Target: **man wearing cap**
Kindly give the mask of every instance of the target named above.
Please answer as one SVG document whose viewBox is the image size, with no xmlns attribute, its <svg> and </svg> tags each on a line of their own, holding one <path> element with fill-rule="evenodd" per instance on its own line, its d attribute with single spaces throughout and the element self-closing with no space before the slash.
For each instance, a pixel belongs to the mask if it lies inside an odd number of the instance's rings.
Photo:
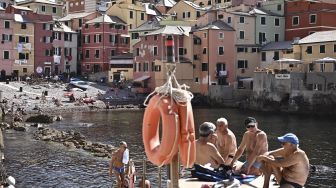
<svg viewBox="0 0 336 188">
<path fill-rule="evenodd" d="M 268 150 L 268 144 L 267 137 L 266 133 L 258 128 L 258 124 L 255 118 L 251 117 L 248 117 L 245 121 L 245 125 L 247 130 L 244 134 L 242 140 L 241 144 L 240 144 L 236 153 L 232 160 L 231 165 L 232 166 L 234 166 L 235 162 L 240 158 L 244 151 L 245 149 L 246 151 L 246 160 L 241 168 L 236 168 L 235 170 L 245 174 L 257 175 L 261 175 L 261 170 L 262 164 L 256 160 L 259 155 L 265 154 Z"/>
<path fill-rule="evenodd" d="M 264 188 L 268 187 L 269 183 L 270 176 L 273 171 L 276 179 L 280 185 L 280 187 L 287 187 L 302 188 L 306 182 L 309 172 L 309 160 L 307 156 L 304 151 L 298 148 L 299 143 L 299 139 L 296 135 L 292 133 L 288 133 L 281 137 L 278 137 L 278 139 L 282 144 L 282 148 L 268 152 L 267 155 L 262 155 L 257 158 L 265 163 L 264 174 L 265 172 Z"/>
<path fill-rule="evenodd" d="M 116 150 L 116 151 L 112 153 L 109 169 L 109 176 L 112 176 L 114 172 L 115 173 L 117 181 L 117 186 L 118 188 L 122 188 L 126 185 L 124 185 L 125 181 L 125 167 L 129 160 L 129 151 L 127 148 L 127 143 L 123 141 L 119 143 L 120 148 Z"/>
<path fill-rule="evenodd" d="M 212 168 L 218 168 L 220 164 L 224 164 L 224 161 L 219 152 L 215 146 L 216 137 L 215 132 L 216 128 L 214 124 L 210 122 L 205 122 L 199 126 L 199 138 L 196 142 L 196 158 L 195 163 L 197 164 L 204 165 L 210 163 Z"/>
<path fill-rule="evenodd" d="M 216 145 L 219 152 L 223 158 L 225 162 L 225 165 L 230 165 L 233 158 L 237 150 L 237 147 L 236 138 L 233 132 L 229 129 L 228 128 L 228 123 L 227 119 L 222 117 L 223 118 L 219 118 L 216 122 L 216 132 L 218 137 Z"/>
</svg>

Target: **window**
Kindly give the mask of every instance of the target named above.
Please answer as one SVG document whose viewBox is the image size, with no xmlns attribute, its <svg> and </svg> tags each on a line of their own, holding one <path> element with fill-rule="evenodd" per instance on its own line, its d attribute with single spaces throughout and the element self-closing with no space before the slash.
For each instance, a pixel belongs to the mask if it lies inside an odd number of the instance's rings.
<svg viewBox="0 0 336 188">
<path fill-rule="evenodd" d="M 84 43 L 88 44 L 89 42 L 90 44 L 90 35 L 85 35 L 84 38 L 85 36 Z"/>
<path fill-rule="evenodd" d="M 144 20 L 145 18 L 145 14 L 143 13 L 141 13 L 141 20 Z"/>
<path fill-rule="evenodd" d="M 245 18 L 244 17 L 240 17 L 239 22 L 240 23 L 244 23 L 245 22 Z"/>
<path fill-rule="evenodd" d="M 262 25 L 266 25 L 266 17 L 261 17 L 260 24 Z"/>
<path fill-rule="evenodd" d="M 153 48 L 153 55 L 156 56 L 158 55 L 158 48 L 159 47 L 155 46 Z"/>
<path fill-rule="evenodd" d="M 197 10 L 196 15 L 197 18 L 201 16 L 199 10 L 198 12 Z"/>
<path fill-rule="evenodd" d="M 336 43 L 334 46 L 334 52 L 336 52 Z"/>
<path fill-rule="evenodd" d="M 280 26 L 280 19 L 279 18 L 275 18 L 274 23 L 275 26 Z"/>
<path fill-rule="evenodd" d="M 10 28 L 10 22 L 8 21 L 4 21 L 5 28 L 8 29 Z"/>
<path fill-rule="evenodd" d="M 85 28 L 87 29 L 88 28 L 88 24 L 85 24 Z"/>
<path fill-rule="evenodd" d="M 9 51 L 3 51 L 3 59 L 9 59 Z"/>
<path fill-rule="evenodd" d="M 191 17 L 191 13 L 189 12 L 187 12 L 188 18 L 190 18 Z"/>
<path fill-rule="evenodd" d="M 102 39 L 101 35 L 100 34 L 96 34 L 94 38 L 94 43 L 100 43 Z"/>
<path fill-rule="evenodd" d="M 227 20 L 228 23 L 231 23 L 231 17 L 228 17 Z"/>
<path fill-rule="evenodd" d="M 279 34 L 275 34 L 274 37 L 276 38 L 274 39 L 276 43 L 277 42 L 279 41 Z"/>
<path fill-rule="evenodd" d="M 258 48 L 253 48 L 252 47 L 251 52 L 254 53 L 258 52 Z"/>
<path fill-rule="evenodd" d="M 161 70 L 161 65 L 154 65 L 154 71 L 156 72 L 160 72 Z"/>
<path fill-rule="evenodd" d="M 240 39 L 244 39 L 245 37 L 245 32 L 244 31 L 240 31 L 239 33 L 239 37 Z"/>
<path fill-rule="evenodd" d="M 72 34 L 70 33 L 64 33 L 64 41 L 72 41 Z"/>
<path fill-rule="evenodd" d="M 109 35 L 109 39 L 110 43 L 114 43 L 115 41 L 115 35 Z"/>
<path fill-rule="evenodd" d="M 277 10 L 280 11 L 282 10 L 282 8 L 281 4 L 278 4 L 277 6 Z"/>
<path fill-rule="evenodd" d="M 129 18 L 132 19 L 133 19 L 133 11 L 130 11 L 129 14 Z"/>
<path fill-rule="evenodd" d="M 279 60 L 279 51 L 274 51 L 274 55 L 273 59 L 275 60 Z"/>
<path fill-rule="evenodd" d="M 266 61 L 266 52 L 262 52 L 261 55 L 261 61 Z"/>
<path fill-rule="evenodd" d="M 207 33 L 203 33 L 203 38 L 207 38 Z"/>
<path fill-rule="evenodd" d="M 224 17 L 221 13 L 219 16 L 218 14 L 218 19 L 223 19 Z"/>
<path fill-rule="evenodd" d="M 205 46 L 203 49 L 203 54 L 207 54 L 207 48 Z"/>
<path fill-rule="evenodd" d="M 237 50 L 237 52 L 248 52 L 248 48 L 240 47 L 238 47 Z"/>
<path fill-rule="evenodd" d="M 320 45 L 320 53 L 325 53 L 325 45 Z"/>
<path fill-rule="evenodd" d="M 41 7 L 41 11 L 44 12 L 46 11 L 46 8 L 43 4 Z"/>
<path fill-rule="evenodd" d="M 19 36 L 19 43 L 29 43 L 29 37 Z"/>
<path fill-rule="evenodd" d="M 182 18 L 185 18 L 185 12 L 182 13 Z"/>
<path fill-rule="evenodd" d="M 94 24 L 95 28 L 99 28 L 100 27 L 100 23 L 96 23 Z"/>
<path fill-rule="evenodd" d="M 312 54 L 312 46 L 307 46 L 306 53 L 308 54 Z"/>
<path fill-rule="evenodd" d="M 154 35 L 154 40 L 158 40 L 158 36 L 156 35 Z"/>
<path fill-rule="evenodd" d="M 225 47 L 222 46 L 218 47 L 218 53 L 219 55 L 223 55 L 224 53 L 224 48 Z"/>
<path fill-rule="evenodd" d="M 136 48 L 136 56 L 139 56 L 140 54 L 140 49 L 138 48 Z"/>
<path fill-rule="evenodd" d="M 219 35 L 219 39 L 224 39 L 224 33 L 220 32 Z"/>
<path fill-rule="evenodd" d="M 23 68 L 23 73 L 27 73 L 27 68 Z"/>
<path fill-rule="evenodd" d="M 149 68 L 149 63 L 147 62 L 146 61 L 143 65 L 143 70 L 144 72 L 148 72 Z"/>
<path fill-rule="evenodd" d="M 53 13 L 57 13 L 57 11 L 56 7 L 52 7 L 52 11 Z"/>
<path fill-rule="evenodd" d="M 292 25 L 295 26 L 299 25 L 299 16 L 293 16 L 292 19 Z"/>
<path fill-rule="evenodd" d="M 88 54 L 90 54 L 90 50 L 85 50 L 85 58 L 89 58 L 90 55 Z"/>
<path fill-rule="evenodd" d="M 320 72 L 325 72 L 325 63 L 321 63 L 320 66 Z"/>
<path fill-rule="evenodd" d="M 23 59 L 28 60 L 29 58 L 29 53 L 19 53 L 19 59 L 22 60 Z"/>
<path fill-rule="evenodd" d="M 100 58 L 100 50 L 95 50 L 95 58 L 98 59 Z"/>
<path fill-rule="evenodd" d="M 2 41 L 12 41 L 12 35 L 4 34 L 2 34 Z"/>
<path fill-rule="evenodd" d="M 202 63 L 202 71 L 208 71 L 208 63 Z"/>
<path fill-rule="evenodd" d="M 316 14 L 313 14 L 309 15 L 309 23 L 312 24 L 316 24 Z"/>
<path fill-rule="evenodd" d="M 111 57 L 114 56 L 115 56 L 115 50 L 111 50 Z"/>
<path fill-rule="evenodd" d="M 26 29 L 27 27 L 26 23 L 21 23 L 21 29 Z"/>
<path fill-rule="evenodd" d="M 261 44 L 265 42 L 266 42 L 266 33 L 259 32 L 259 44 Z"/>
<path fill-rule="evenodd" d="M 244 69 L 248 68 L 248 61 L 246 60 L 238 60 L 237 66 L 239 66 L 236 68 L 240 69 Z"/>
</svg>

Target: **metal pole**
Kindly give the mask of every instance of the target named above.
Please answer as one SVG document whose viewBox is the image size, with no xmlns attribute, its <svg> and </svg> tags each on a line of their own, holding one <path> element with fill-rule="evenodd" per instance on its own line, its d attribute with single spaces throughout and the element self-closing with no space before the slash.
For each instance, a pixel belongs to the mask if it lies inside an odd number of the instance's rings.
<svg viewBox="0 0 336 188">
<path fill-rule="evenodd" d="M 142 187 L 145 188 L 146 178 L 146 158 L 144 155 L 143 160 L 143 167 L 142 182 Z"/>
<path fill-rule="evenodd" d="M 170 188 L 179 188 L 179 164 L 178 155 L 176 154 L 173 158 L 172 162 L 170 164 L 170 181 L 171 179 L 170 184 Z"/>
</svg>

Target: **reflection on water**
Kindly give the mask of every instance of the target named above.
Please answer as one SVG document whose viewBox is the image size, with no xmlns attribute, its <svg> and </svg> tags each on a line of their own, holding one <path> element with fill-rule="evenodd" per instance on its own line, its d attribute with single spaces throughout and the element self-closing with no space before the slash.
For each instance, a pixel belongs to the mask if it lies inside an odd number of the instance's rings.
<svg viewBox="0 0 336 188">
<path fill-rule="evenodd" d="M 31 133 L 36 130 L 32 128 L 27 133 L 7 131 L 6 136 L 6 163 L 7 171 L 16 178 L 18 187 L 107 187 L 111 187 L 112 181 L 108 176 L 107 170 L 108 166 L 108 159 L 103 159 L 94 157 L 83 151 L 66 149 L 63 145 L 55 143 L 47 143 L 31 139 Z M 336 176 L 335 172 L 336 166 L 335 160 L 336 156 L 335 152 L 334 136 L 336 132 L 333 120 L 321 118 L 290 116 L 275 114 L 266 114 L 242 112 L 231 109 L 194 109 L 196 126 L 205 121 L 210 121 L 214 122 L 218 117 L 223 116 L 229 120 L 230 126 L 240 143 L 242 135 L 245 130 L 243 125 L 243 121 L 246 116 L 255 116 L 259 122 L 259 127 L 265 131 L 268 135 L 269 145 L 270 149 L 276 149 L 281 145 L 276 141 L 277 137 L 288 132 L 292 132 L 298 135 L 300 139 L 300 146 L 307 154 L 312 164 L 316 165 L 317 169 L 315 173 L 311 174 L 306 187 L 334 187 L 336 184 Z M 131 158 L 136 161 L 137 168 L 140 172 L 142 166 L 141 161 L 144 155 L 141 131 L 143 111 L 113 111 L 108 112 L 67 114 L 64 115 L 64 121 L 53 124 L 52 127 L 62 130 L 74 130 L 79 131 L 85 135 L 87 139 L 93 142 L 99 142 L 116 145 L 122 140 L 127 141 L 129 146 Z M 149 178 L 157 187 L 157 168 L 149 164 L 148 171 L 150 173 Z M 165 180 L 165 169 L 163 169 L 164 175 Z"/>
</svg>

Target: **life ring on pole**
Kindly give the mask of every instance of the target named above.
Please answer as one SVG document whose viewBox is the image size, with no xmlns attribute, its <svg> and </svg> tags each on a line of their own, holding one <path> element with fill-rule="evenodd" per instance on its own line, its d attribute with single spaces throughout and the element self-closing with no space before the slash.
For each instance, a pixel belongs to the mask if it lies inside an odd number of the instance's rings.
<svg viewBox="0 0 336 188">
<path fill-rule="evenodd" d="M 163 97 L 159 95 L 154 95 L 150 100 L 144 114 L 143 125 L 142 134 L 143 132 L 143 141 L 146 154 L 149 160 L 154 164 L 158 166 L 162 166 L 170 163 L 172 159 L 177 152 L 180 139 L 180 123 L 178 113 L 178 107 L 176 103 L 170 96 L 166 97 Z M 159 128 L 160 122 L 160 118 L 162 123 L 162 135 L 161 142 L 160 144 Z"/>
<path fill-rule="evenodd" d="M 180 137 L 179 149 L 180 161 L 182 165 L 186 168 L 191 168 L 193 165 L 196 159 L 196 146 L 195 135 L 194 120 L 192 108 L 190 101 L 189 101 L 184 104 L 179 104 L 178 107 L 179 111 L 181 136 Z"/>
</svg>

